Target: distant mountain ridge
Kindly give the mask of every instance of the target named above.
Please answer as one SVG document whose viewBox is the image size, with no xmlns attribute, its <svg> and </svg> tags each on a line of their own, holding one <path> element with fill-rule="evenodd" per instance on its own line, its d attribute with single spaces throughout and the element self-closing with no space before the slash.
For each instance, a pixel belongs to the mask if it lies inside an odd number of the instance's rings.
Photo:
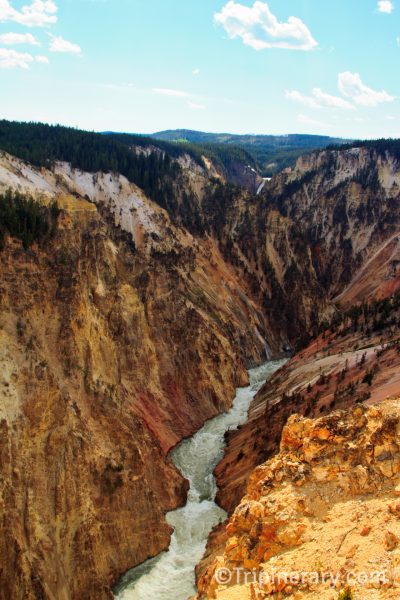
<svg viewBox="0 0 400 600">
<path fill-rule="evenodd" d="M 323 149 L 332 145 L 340 145 L 350 141 L 345 139 L 326 136 L 304 134 L 268 135 L 246 134 L 242 135 L 225 133 L 212 133 L 182 129 L 157 132 L 147 136 L 151 138 L 169 142 L 207 145 L 214 144 L 229 146 L 235 146 L 244 150 L 253 156 L 261 175 L 269 176 L 289 166 L 293 166 L 300 155 L 314 150 Z"/>
<path fill-rule="evenodd" d="M 334 139 L 339 143 L 344 143 L 346 140 L 336 137 L 305 134 L 270 135 L 266 134 L 241 134 L 219 133 L 205 132 L 193 130 L 181 129 L 167 130 L 145 135 L 145 136 L 166 141 L 187 141 L 195 143 L 227 143 L 235 145 L 246 143 L 255 145 L 264 144 L 270 144 L 271 146 L 280 147 L 285 145 L 291 147 L 313 147 L 330 144 L 334 143 Z"/>
</svg>

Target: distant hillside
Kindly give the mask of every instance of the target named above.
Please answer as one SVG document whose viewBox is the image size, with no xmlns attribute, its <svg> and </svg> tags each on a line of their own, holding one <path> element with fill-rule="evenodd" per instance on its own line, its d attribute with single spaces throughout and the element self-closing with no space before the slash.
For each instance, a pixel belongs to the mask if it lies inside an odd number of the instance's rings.
<svg viewBox="0 0 400 600">
<path fill-rule="evenodd" d="M 310 151 L 333 145 L 340 144 L 350 141 L 326 136 L 296 134 L 276 136 L 272 135 L 238 135 L 223 133 L 210 133 L 181 129 L 158 132 L 150 135 L 151 138 L 170 142 L 180 143 L 209 145 L 216 144 L 220 146 L 234 146 L 246 150 L 254 159 L 261 175 L 269 176 L 289 166 L 293 166 L 299 156 Z"/>
<path fill-rule="evenodd" d="M 128 146 L 147 146 L 151 144 L 163 151 L 167 152 L 172 158 L 178 158 L 185 154 L 190 155 L 193 160 L 203 167 L 205 167 L 204 158 L 209 159 L 217 170 L 228 180 L 234 183 L 240 184 L 240 176 L 238 181 L 237 179 L 238 171 L 250 169 L 256 169 L 258 166 L 257 161 L 253 153 L 242 147 L 233 144 L 229 145 L 221 143 L 209 142 L 196 142 L 173 140 L 172 141 L 159 139 L 153 136 L 142 136 L 134 134 L 106 132 L 104 133 L 108 138 Z"/>
<path fill-rule="evenodd" d="M 353 141 L 325 136 L 295 134 L 278 136 L 268 135 L 238 135 L 222 133 L 210 133 L 181 129 L 158 132 L 144 136 L 135 134 L 104 132 L 106 136 L 126 145 L 147 146 L 151 143 L 176 158 L 185 153 L 189 154 L 197 163 L 204 167 L 203 157 L 210 159 L 214 165 L 228 180 L 243 185 L 242 178 L 237 176 L 237 170 L 242 171 L 248 167 L 255 169 L 261 177 L 269 177 L 287 167 L 293 167 L 298 157 L 312 151 L 334 146 L 339 146 Z"/>
</svg>

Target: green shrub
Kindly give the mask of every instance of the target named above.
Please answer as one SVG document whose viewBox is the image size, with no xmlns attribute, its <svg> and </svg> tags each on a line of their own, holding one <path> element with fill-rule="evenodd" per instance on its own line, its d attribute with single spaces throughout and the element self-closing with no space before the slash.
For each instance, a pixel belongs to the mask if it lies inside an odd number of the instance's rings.
<svg viewBox="0 0 400 600">
<path fill-rule="evenodd" d="M 354 596 L 353 592 L 350 587 L 346 587 L 344 590 L 339 593 L 339 595 L 338 600 L 354 600 Z"/>
</svg>

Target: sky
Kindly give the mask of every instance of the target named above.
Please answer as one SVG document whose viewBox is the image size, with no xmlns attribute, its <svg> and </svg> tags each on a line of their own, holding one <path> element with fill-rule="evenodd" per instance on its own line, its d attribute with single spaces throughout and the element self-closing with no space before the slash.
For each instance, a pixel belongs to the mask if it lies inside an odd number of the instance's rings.
<svg viewBox="0 0 400 600">
<path fill-rule="evenodd" d="M 307 133 L 356 138 L 400 137 L 400 0 L 185 0 L 0 0 L 0 118 L 58 123 L 95 131 L 117 131 L 146 133 L 179 128 L 219 132 L 272 134 Z"/>
</svg>

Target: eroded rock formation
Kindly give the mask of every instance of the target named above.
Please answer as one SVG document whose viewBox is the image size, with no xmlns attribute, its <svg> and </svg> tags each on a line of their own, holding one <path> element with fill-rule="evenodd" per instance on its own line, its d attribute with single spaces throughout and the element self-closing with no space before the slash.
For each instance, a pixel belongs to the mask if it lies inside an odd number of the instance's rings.
<svg viewBox="0 0 400 600">
<path fill-rule="evenodd" d="M 360 406 L 348 411 L 336 411 L 325 417 L 313 421 L 293 414 L 283 431 L 279 453 L 252 473 L 244 497 L 230 519 L 226 528 L 228 539 L 223 552 L 199 579 L 199 598 L 243 599 L 291 597 L 295 598 L 336 599 L 340 590 L 350 587 L 357 599 L 398 598 L 400 560 L 397 550 L 400 537 L 399 505 L 400 489 L 400 410 L 398 399 L 368 408 Z M 221 585 L 223 577 L 230 580 L 228 585 Z"/>
</svg>

